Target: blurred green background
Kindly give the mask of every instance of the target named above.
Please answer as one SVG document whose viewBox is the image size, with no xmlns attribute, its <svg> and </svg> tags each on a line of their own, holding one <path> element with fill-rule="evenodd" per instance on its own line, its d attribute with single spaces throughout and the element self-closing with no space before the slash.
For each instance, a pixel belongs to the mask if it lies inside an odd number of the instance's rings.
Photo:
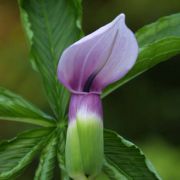
<svg viewBox="0 0 180 180">
<path fill-rule="evenodd" d="M 164 180 L 180 180 L 180 55 L 166 62 L 159 65 L 133 80 L 114 92 L 109 96 L 103 100 L 104 108 L 105 127 L 118 131 L 121 135 L 137 144 L 145 153 L 152 162 Z M 17 4 L 16 0 L 0 0 L 0 86 L 5 87 L 19 94 L 44 110 L 49 111 L 43 90 L 41 81 L 37 73 L 32 70 L 28 57 L 28 49 L 25 37 L 21 26 Z M 84 0 L 83 5 L 84 10 L 83 23 L 83 28 L 86 34 L 90 33 L 99 27 L 110 21 L 121 12 L 126 13 L 126 21 L 128 25 L 134 32 L 144 25 L 153 22 L 159 17 L 172 14 L 180 11 L 180 0 L 99 0 Z M 12 137 L 23 130 L 33 127 L 25 124 L 20 124 L 4 121 L 0 121 L 0 139 Z M 32 179 L 33 175 L 33 170 L 38 162 L 34 162 L 32 166 L 26 170 L 23 177 L 18 179 Z"/>
</svg>

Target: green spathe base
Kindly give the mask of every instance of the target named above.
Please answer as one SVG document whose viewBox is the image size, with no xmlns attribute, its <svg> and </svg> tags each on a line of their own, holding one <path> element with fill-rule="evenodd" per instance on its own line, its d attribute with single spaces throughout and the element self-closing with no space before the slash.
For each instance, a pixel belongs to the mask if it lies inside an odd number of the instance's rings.
<svg viewBox="0 0 180 180">
<path fill-rule="evenodd" d="M 78 118 L 77 119 L 77 120 L 70 123 L 68 129 L 67 134 L 65 154 L 66 162 L 66 167 L 69 174 L 72 178 L 77 179 L 86 179 L 86 176 L 95 177 L 100 172 L 102 167 L 104 154 L 103 135 L 103 124 L 101 120 L 97 118 L 90 118 L 86 117 L 86 119 Z"/>
</svg>

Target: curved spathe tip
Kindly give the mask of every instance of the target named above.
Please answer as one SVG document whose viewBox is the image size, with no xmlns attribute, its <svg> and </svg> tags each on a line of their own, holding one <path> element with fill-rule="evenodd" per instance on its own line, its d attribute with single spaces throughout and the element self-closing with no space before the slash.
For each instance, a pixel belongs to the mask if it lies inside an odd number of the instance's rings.
<svg viewBox="0 0 180 180">
<path fill-rule="evenodd" d="M 125 22 L 125 15 L 126 14 L 122 13 L 121 14 L 117 16 L 114 20 L 115 21 L 121 21 Z"/>
</svg>

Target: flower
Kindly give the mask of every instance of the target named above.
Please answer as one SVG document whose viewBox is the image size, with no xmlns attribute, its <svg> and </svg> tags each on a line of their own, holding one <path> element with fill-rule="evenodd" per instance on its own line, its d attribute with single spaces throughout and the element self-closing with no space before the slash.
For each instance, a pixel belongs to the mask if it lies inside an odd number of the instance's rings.
<svg viewBox="0 0 180 180">
<path fill-rule="evenodd" d="M 138 53 L 138 47 L 136 39 L 132 31 L 125 24 L 125 14 L 120 14 L 110 23 L 106 25 L 89 35 L 74 43 L 63 52 L 58 65 L 58 80 L 72 93 L 69 109 L 69 123 L 67 132 L 66 149 L 66 166 L 70 176 L 75 179 L 86 179 L 86 176 L 96 176 L 101 170 L 103 162 L 103 116 L 100 95 L 103 89 L 108 85 L 122 78 L 133 66 L 136 60 Z"/>
</svg>

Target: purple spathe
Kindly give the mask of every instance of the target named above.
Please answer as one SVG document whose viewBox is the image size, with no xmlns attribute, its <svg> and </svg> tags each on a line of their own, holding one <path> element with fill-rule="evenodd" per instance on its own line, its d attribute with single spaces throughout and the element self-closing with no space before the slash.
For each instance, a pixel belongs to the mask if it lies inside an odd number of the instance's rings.
<svg viewBox="0 0 180 180">
<path fill-rule="evenodd" d="M 100 95 L 103 89 L 108 85 L 122 78 L 133 66 L 136 60 L 138 53 L 138 47 L 136 39 L 133 33 L 125 24 L 125 14 L 121 14 L 112 21 L 112 22 L 106 25 L 89 35 L 74 43 L 63 52 L 58 65 L 58 79 L 71 93 L 71 98 L 69 108 L 69 123 L 67 133 L 66 146 L 65 150 L 66 158 L 65 157 L 68 174 L 74 179 L 80 179 L 80 177 L 86 179 L 87 174 L 90 178 L 94 178 L 101 171 L 104 157 L 103 124 L 103 113 Z"/>
<path fill-rule="evenodd" d="M 86 36 L 69 47 L 65 50 L 60 59 L 58 67 L 58 77 L 61 82 L 65 86 L 73 93 L 77 93 L 92 92 L 99 93 L 108 85 L 120 79 L 131 69 L 134 64 L 138 54 L 138 47 L 137 42 L 134 35 L 125 24 L 125 16 L 126 15 L 122 14 L 117 17 L 110 23 L 102 27 L 88 36 Z"/>
</svg>

